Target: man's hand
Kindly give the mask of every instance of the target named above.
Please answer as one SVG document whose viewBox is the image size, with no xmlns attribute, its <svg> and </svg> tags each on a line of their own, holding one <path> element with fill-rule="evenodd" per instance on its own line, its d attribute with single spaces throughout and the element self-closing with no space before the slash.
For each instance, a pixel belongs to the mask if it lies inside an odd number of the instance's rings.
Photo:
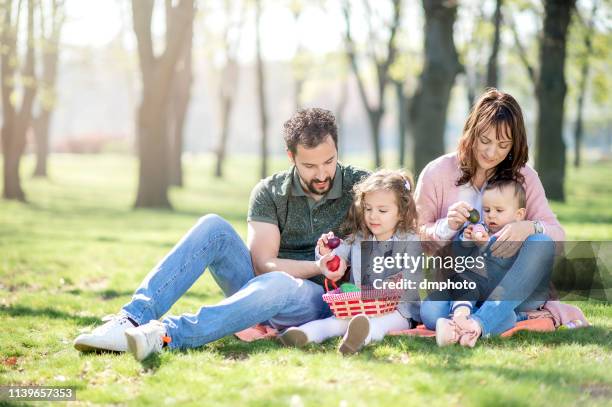
<svg viewBox="0 0 612 407">
<path fill-rule="evenodd" d="M 450 206 L 447 213 L 447 218 L 448 224 L 451 229 L 456 231 L 460 229 L 464 223 L 468 220 L 469 216 L 469 211 L 473 210 L 473 206 L 468 203 L 463 201 L 460 201 Z"/>
<path fill-rule="evenodd" d="M 327 264 L 336 254 L 332 251 L 322 257 L 316 262 L 317 266 L 321 272 L 326 278 L 331 280 L 335 282 L 343 277 L 347 269 L 347 265 L 346 260 L 340 257 L 340 264 L 339 268 L 335 271 L 331 271 L 327 268 Z"/>
<path fill-rule="evenodd" d="M 274 271 L 280 271 L 288 273 L 294 277 L 306 279 L 322 274 L 314 261 L 282 259 L 278 258 L 280 243 L 280 232 L 278 226 L 270 223 L 252 221 L 248 223 L 247 246 L 250 251 L 255 274 L 258 275 Z"/>
</svg>

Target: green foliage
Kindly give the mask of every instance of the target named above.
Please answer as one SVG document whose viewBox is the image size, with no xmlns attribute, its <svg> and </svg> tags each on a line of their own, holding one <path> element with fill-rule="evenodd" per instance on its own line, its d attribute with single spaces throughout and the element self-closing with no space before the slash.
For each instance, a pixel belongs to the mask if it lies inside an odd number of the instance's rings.
<svg viewBox="0 0 612 407">
<path fill-rule="evenodd" d="M 51 156 L 50 167 L 51 180 L 23 179 L 31 204 L 0 201 L 0 385 L 17 384 L 68 385 L 77 387 L 77 399 L 82 403 L 152 405 L 160 404 L 285 406 L 290 405 L 486 405 L 608 405 L 612 395 L 611 350 L 612 309 L 608 304 L 579 303 L 595 327 L 549 334 L 523 333 L 509 340 L 496 339 L 484 340 L 474 349 L 455 347 L 439 349 L 431 339 L 392 337 L 354 357 L 343 358 L 335 352 L 337 339 L 300 350 L 282 348 L 272 340 L 246 344 L 231 337 L 186 352 L 165 352 L 140 364 L 127 354 L 81 355 L 72 348 L 72 340 L 80 331 L 98 325 L 100 316 L 117 311 L 130 297 L 137 284 L 193 223 L 204 213 L 216 212 L 228 219 L 244 238 L 246 231 L 245 219 L 249 192 L 256 179 L 257 160 L 239 156 L 228 162 L 226 180 L 211 178 L 213 160 L 208 157 L 186 160 L 186 188 L 170 192 L 177 211 L 131 210 L 137 171 L 135 159 L 115 156 Z M 612 239 L 612 188 L 606 177 L 612 168 L 610 163 L 568 171 L 568 203 L 553 206 L 572 239 Z M 174 314 L 194 311 L 204 304 L 217 302 L 223 296 L 207 273 L 170 311 Z M 286 167 L 286 160 L 274 160 L 272 172 Z M 27 157 L 23 172 L 30 174 L 34 159 Z"/>
</svg>

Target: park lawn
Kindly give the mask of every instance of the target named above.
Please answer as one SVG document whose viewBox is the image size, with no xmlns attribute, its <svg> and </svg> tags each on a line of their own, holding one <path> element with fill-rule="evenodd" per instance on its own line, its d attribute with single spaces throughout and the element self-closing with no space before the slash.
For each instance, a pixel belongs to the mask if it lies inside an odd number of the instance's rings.
<svg viewBox="0 0 612 407">
<path fill-rule="evenodd" d="M 211 177 L 213 162 L 210 155 L 186 159 L 186 189 L 174 189 L 170 195 L 176 211 L 130 209 L 135 197 L 137 162 L 128 156 L 56 156 L 50 157 L 50 180 L 31 179 L 32 159 L 25 159 L 23 181 L 30 204 L 0 201 L 0 385 L 19 384 L 62 385 L 75 386 L 80 403 L 164 404 L 286 406 L 337 405 L 356 406 L 389 405 L 610 405 L 612 397 L 612 306 L 594 302 L 579 303 L 594 326 L 587 329 L 544 334 L 522 333 L 508 340 L 497 339 L 483 340 L 473 349 L 454 347 L 439 349 L 430 338 L 391 337 L 353 357 L 343 358 L 336 353 L 337 339 L 301 350 L 281 348 L 274 340 L 245 344 L 231 337 L 186 352 L 165 352 L 140 364 L 127 354 L 79 354 L 71 345 L 76 334 L 99 324 L 100 316 L 118 311 L 144 276 L 202 214 L 217 212 L 231 222 L 243 237 L 246 232 L 245 218 L 250 188 L 257 182 L 258 167 L 255 158 L 239 157 L 229 161 L 226 181 Z M 607 178 L 612 171 L 612 163 L 599 163 L 568 171 L 568 202 L 552 204 L 572 240 L 612 240 L 612 185 Z M 171 313 L 194 312 L 200 305 L 214 302 L 222 297 L 208 273 L 172 308 Z M 273 161 L 271 171 L 284 168 L 287 164 L 281 159 Z"/>
</svg>

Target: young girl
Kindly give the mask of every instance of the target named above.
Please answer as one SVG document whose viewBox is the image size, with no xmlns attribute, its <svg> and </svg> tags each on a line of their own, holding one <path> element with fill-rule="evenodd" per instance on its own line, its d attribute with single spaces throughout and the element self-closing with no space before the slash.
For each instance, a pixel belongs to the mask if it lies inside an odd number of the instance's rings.
<svg viewBox="0 0 612 407">
<path fill-rule="evenodd" d="M 361 258 L 361 242 L 365 240 L 376 241 L 373 250 L 388 256 L 400 248 L 406 249 L 407 242 L 419 242 L 416 232 L 417 223 L 415 202 L 412 196 L 413 185 L 411 177 L 403 171 L 380 170 L 365 179 L 354 187 L 354 203 L 350 210 L 343 228 L 348 236 L 345 242 L 332 251 L 327 246 L 328 240 L 334 236 L 332 232 L 322 235 L 317 244 L 315 251 L 318 264 L 323 274 L 329 274 L 326 263 L 337 254 L 341 259 L 338 275 L 342 276 L 347 267 L 351 265 L 351 282 L 361 288 L 363 279 L 369 278 L 365 272 L 362 277 Z M 419 299 L 415 296 L 416 292 L 407 292 L 396 311 L 382 316 L 370 317 L 363 314 L 353 317 L 350 321 L 333 316 L 325 319 L 313 321 L 300 326 L 287 329 L 279 338 L 284 345 L 301 347 L 310 342 L 319 343 L 328 338 L 345 335 L 338 350 L 344 354 L 356 353 L 365 345 L 372 341 L 381 341 L 389 331 L 413 328 L 416 324 L 414 319 L 419 319 Z"/>
</svg>

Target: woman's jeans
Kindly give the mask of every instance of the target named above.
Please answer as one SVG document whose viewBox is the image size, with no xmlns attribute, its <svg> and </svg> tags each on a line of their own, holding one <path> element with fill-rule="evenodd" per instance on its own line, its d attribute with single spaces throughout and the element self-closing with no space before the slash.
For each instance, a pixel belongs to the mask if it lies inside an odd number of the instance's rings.
<svg viewBox="0 0 612 407">
<path fill-rule="evenodd" d="M 255 277 L 250 253 L 241 239 L 229 223 L 217 215 L 206 215 L 193 227 L 171 251 L 145 278 L 131 299 L 121 310 L 140 324 L 162 317 L 208 268 L 214 279 L 227 298 L 214 305 L 201 307 L 196 314 L 185 314 L 178 316 L 167 316 L 162 320 L 172 341 L 169 346 L 173 348 L 184 348 L 197 347 L 242 330 L 258 323 L 267 322 L 278 328 L 303 324 L 312 320 L 328 317 L 331 313 L 328 306 L 322 301 L 323 287 L 308 280 L 295 278 L 284 272 L 270 272 Z"/>
<path fill-rule="evenodd" d="M 521 312 L 536 309 L 544 303 L 545 296 L 542 291 L 548 291 L 548 282 L 552 269 L 555 253 L 555 243 L 547 236 L 543 234 L 535 234 L 529 236 L 517 254 L 516 258 L 489 298 L 495 298 L 495 300 L 487 300 L 470 316 L 479 322 L 482 328 L 482 337 L 498 335 L 515 326 Z M 437 318 L 447 318 L 451 312 L 452 300 L 435 301 L 433 294 L 421 304 L 421 319 L 428 329 L 435 329 Z"/>
</svg>

